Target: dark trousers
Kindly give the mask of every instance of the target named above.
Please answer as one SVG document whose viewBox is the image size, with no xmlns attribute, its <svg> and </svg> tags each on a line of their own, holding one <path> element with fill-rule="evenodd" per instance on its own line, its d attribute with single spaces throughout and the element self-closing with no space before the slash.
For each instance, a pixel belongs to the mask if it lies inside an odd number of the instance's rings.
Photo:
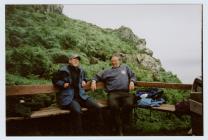
<svg viewBox="0 0 208 140">
<path fill-rule="evenodd" d="M 94 114 L 94 118 L 99 121 L 98 123 L 100 126 L 103 122 L 102 113 L 101 114 L 101 109 L 94 99 L 90 97 L 86 100 L 84 100 L 80 98 L 77 99 L 77 98 L 73 100 L 72 101 L 69 105 L 61 107 L 65 109 L 69 109 L 71 110 L 71 114 L 74 119 L 74 131 L 75 135 L 79 135 L 82 134 L 83 130 L 82 123 L 82 112 L 81 108 L 84 107 L 88 108 L 88 110 L 93 112 Z"/>
<path fill-rule="evenodd" d="M 117 91 L 118 92 L 113 92 L 109 93 L 108 97 L 108 101 L 112 112 L 113 121 L 115 124 L 115 128 L 119 131 L 121 131 L 122 128 L 126 128 L 130 125 L 131 119 L 132 107 L 134 100 L 133 96 L 127 92 Z"/>
</svg>

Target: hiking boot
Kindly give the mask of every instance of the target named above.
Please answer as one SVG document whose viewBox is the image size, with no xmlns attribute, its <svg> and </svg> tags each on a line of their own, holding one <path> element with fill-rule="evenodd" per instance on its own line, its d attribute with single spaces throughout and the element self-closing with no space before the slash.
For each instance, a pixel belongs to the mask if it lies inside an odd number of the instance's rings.
<svg viewBox="0 0 208 140">
<path fill-rule="evenodd" d="M 118 129 L 119 136 L 123 136 L 123 131 L 121 127 Z"/>
</svg>

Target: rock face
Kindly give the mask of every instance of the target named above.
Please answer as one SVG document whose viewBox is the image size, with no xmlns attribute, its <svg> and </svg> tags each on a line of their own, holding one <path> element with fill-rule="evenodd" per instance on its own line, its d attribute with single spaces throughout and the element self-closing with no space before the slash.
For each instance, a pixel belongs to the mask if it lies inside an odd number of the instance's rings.
<svg viewBox="0 0 208 140">
<path fill-rule="evenodd" d="M 122 25 L 119 29 L 115 30 L 114 30 L 123 41 L 132 42 L 135 44 L 138 44 L 140 40 L 132 31 L 130 28 L 123 26 Z"/>
<path fill-rule="evenodd" d="M 151 56 L 153 56 L 153 51 L 146 47 L 146 43 L 145 39 L 140 39 L 138 44 L 136 46 L 137 50 L 141 53 L 145 53 Z"/>
<path fill-rule="evenodd" d="M 139 64 L 140 65 L 141 65 L 146 68 L 152 70 L 152 71 L 157 73 L 158 72 L 160 71 L 162 67 L 161 68 L 161 64 L 159 60 L 154 58 L 154 57 L 149 56 L 151 55 L 143 54 L 138 54 L 137 56 L 137 60 Z"/>
<path fill-rule="evenodd" d="M 55 5 L 33 5 L 33 7 L 36 11 L 45 12 L 50 12 L 57 13 L 61 14 L 64 6 L 59 4 Z"/>
<path fill-rule="evenodd" d="M 133 62 L 133 58 L 134 60 L 136 56 L 137 63 L 140 67 L 141 66 L 146 69 L 152 70 L 154 74 L 156 71 L 156 73 L 160 71 L 162 67 L 160 62 L 161 61 L 153 57 L 153 51 L 146 47 L 146 40 L 138 37 L 133 33 L 131 29 L 127 27 L 122 26 L 118 29 L 113 31 L 124 41 L 129 42 L 133 42 L 132 45 L 136 47 L 135 48 L 136 55 L 134 56 L 125 55 L 124 60 L 129 59 L 129 62 L 130 60 L 132 64 Z"/>
<path fill-rule="evenodd" d="M 141 38 L 140 38 L 133 33 L 131 29 L 127 27 L 122 26 L 118 29 L 113 31 L 116 32 L 119 37 L 124 41 L 129 42 L 133 42 L 132 46 L 133 45 L 136 46 L 136 50 L 137 49 L 139 53 L 143 53 L 147 54 L 151 56 L 153 56 L 153 51 L 146 47 L 146 40 Z"/>
</svg>

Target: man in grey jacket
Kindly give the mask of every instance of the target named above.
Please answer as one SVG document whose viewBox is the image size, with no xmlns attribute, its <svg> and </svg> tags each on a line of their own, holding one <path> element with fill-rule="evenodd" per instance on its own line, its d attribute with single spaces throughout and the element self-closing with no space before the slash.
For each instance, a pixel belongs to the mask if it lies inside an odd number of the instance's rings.
<svg viewBox="0 0 208 140">
<path fill-rule="evenodd" d="M 130 118 L 131 118 L 130 114 L 132 110 L 131 107 L 133 104 L 134 99 L 132 95 L 128 93 L 130 92 L 129 91 L 134 89 L 134 84 L 136 80 L 136 78 L 134 74 L 131 70 L 127 65 L 121 65 L 121 58 L 119 54 L 116 54 L 111 57 L 111 60 L 112 68 L 105 70 L 104 71 L 99 73 L 94 77 L 92 81 L 91 88 L 93 91 L 96 90 L 96 82 L 100 81 L 104 82 L 106 90 L 108 94 L 108 100 L 112 113 L 113 118 L 115 123 L 116 129 L 120 135 L 123 135 L 123 127 L 124 129 L 128 127 L 130 123 Z"/>
</svg>

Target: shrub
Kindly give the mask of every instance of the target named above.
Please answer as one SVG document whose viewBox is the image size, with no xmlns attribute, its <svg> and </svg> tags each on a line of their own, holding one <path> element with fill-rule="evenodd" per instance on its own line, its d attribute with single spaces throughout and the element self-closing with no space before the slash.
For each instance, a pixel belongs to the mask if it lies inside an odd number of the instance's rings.
<svg viewBox="0 0 208 140">
<path fill-rule="evenodd" d="M 54 49 L 50 49 L 48 50 L 48 54 L 50 57 L 53 63 L 67 63 L 69 58 L 69 54 L 66 53 L 68 52 L 55 48 Z"/>
<path fill-rule="evenodd" d="M 44 50 L 44 49 L 37 47 L 33 47 L 25 46 L 27 47 L 22 47 L 7 51 L 6 54 L 6 60 L 7 58 L 6 65 L 7 71 L 11 73 L 18 73 L 23 76 L 25 76 L 33 74 L 38 75 L 41 77 L 47 77 L 50 75 L 50 71 L 52 64 L 52 63 Z"/>
</svg>

